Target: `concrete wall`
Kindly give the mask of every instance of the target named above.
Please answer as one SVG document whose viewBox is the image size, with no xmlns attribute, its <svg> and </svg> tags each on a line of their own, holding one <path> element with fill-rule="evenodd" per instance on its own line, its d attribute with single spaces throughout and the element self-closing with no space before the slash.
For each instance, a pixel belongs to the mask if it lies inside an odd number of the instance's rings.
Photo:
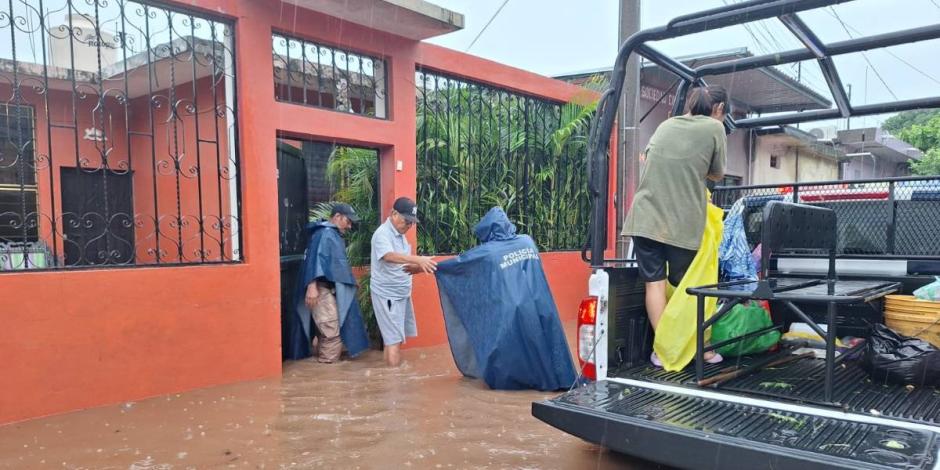
<svg viewBox="0 0 940 470">
<path fill-rule="evenodd" d="M 835 160 L 821 157 L 780 143 L 776 143 L 774 138 L 759 137 L 755 147 L 753 167 L 753 185 L 768 184 L 832 180 L 838 179 L 838 165 Z M 778 168 L 771 167 L 771 156 L 777 156 L 778 162 Z M 795 172 L 797 171 L 797 151 L 799 151 L 799 175 Z"/>
</svg>

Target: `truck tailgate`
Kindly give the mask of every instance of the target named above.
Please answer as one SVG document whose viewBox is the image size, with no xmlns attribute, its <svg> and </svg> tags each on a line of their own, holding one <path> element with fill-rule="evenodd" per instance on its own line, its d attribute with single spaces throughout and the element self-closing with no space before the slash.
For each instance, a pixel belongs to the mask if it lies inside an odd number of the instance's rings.
<svg viewBox="0 0 940 470">
<path fill-rule="evenodd" d="M 535 417 L 563 431 L 614 450 L 665 464 L 683 468 L 710 469 L 742 468 L 755 469 L 811 469 L 848 468 L 871 469 L 925 469 L 940 468 L 936 461 L 940 444 L 940 435 L 922 427 L 863 422 L 798 412 L 678 393 L 609 381 L 599 381 L 577 389 L 553 399 L 533 403 L 532 412 Z"/>
</svg>

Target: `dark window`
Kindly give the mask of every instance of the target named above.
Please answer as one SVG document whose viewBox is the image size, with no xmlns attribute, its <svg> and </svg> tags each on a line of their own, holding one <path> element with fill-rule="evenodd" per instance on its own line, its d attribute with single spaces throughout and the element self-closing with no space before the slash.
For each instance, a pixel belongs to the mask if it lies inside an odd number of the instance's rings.
<svg viewBox="0 0 940 470">
<path fill-rule="evenodd" d="M 743 178 L 739 176 L 729 175 L 725 175 L 722 180 L 720 186 L 741 186 L 743 182 Z"/>
<path fill-rule="evenodd" d="M 386 64 L 383 59 L 278 34 L 274 34 L 272 47 L 274 66 L 275 96 L 278 101 L 330 109 L 343 112 L 383 119 L 387 118 L 386 81 Z"/>
<path fill-rule="evenodd" d="M 234 50 L 233 24 L 150 1 L 110 1 L 56 0 L 34 7 L 35 2 L 18 1 L 0 5 L 0 102 L 0 271 L 40 268 L 52 269 L 95 266 L 168 265 L 236 262 L 241 260 Z"/>
<path fill-rule="evenodd" d="M 770 158 L 770 167 L 773 168 L 779 169 L 780 167 L 779 157 L 775 155 L 771 155 Z"/>
</svg>

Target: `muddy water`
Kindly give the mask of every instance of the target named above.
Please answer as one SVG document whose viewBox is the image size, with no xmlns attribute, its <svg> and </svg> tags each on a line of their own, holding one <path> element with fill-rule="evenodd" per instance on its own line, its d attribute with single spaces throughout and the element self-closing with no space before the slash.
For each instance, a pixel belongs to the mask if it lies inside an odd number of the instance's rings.
<svg viewBox="0 0 940 470">
<path fill-rule="evenodd" d="M 499 392 L 486 389 L 482 383 L 462 378 L 456 370 L 447 346 L 403 351 L 406 363 L 398 370 L 383 368 L 381 352 L 373 351 L 355 360 L 327 366 L 311 360 L 287 363 L 281 378 L 211 388 L 68 414 L 0 427 L 0 468 L 113 469 L 260 468 L 514 468 L 563 469 L 658 468 L 650 464 L 605 451 L 535 420 L 530 413 L 531 401 L 555 395 L 536 392 Z"/>
</svg>

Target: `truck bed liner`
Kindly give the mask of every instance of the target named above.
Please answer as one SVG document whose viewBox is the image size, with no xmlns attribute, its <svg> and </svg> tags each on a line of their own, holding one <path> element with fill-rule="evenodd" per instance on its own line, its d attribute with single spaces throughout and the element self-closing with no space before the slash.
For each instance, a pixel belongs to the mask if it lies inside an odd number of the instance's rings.
<svg viewBox="0 0 940 470">
<path fill-rule="evenodd" d="M 894 419 L 931 425 L 940 425 L 940 389 L 930 387 L 918 388 L 872 382 L 857 362 L 846 361 L 843 367 L 837 367 L 834 379 L 834 400 L 840 403 L 843 409 L 853 413 L 878 415 Z M 731 380 L 721 385 L 719 390 L 746 395 L 770 397 L 798 403 L 824 404 L 823 385 L 824 364 L 822 360 L 803 360 L 778 368 L 763 369 L 751 375 Z M 626 369 L 614 375 L 618 377 L 694 387 L 694 371 L 691 367 L 679 372 L 670 372 L 645 364 Z M 726 360 L 723 364 L 706 365 L 706 377 L 725 367 L 736 364 L 736 360 Z M 739 359 L 742 366 L 755 359 L 753 356 Z"/>
<path fill-rule="evenodd" d="M 535 417 L 559 429 L 608 448 L 665 464 L 686 468 L 813 469 L 821 468 L 900 469 L 934 469 L 938 448 L 938 434 L 929 431 L 846 420 L 694 396 L 600 380 L 553 399 L 533 403 L 532 412 Z"/>
</svg>

